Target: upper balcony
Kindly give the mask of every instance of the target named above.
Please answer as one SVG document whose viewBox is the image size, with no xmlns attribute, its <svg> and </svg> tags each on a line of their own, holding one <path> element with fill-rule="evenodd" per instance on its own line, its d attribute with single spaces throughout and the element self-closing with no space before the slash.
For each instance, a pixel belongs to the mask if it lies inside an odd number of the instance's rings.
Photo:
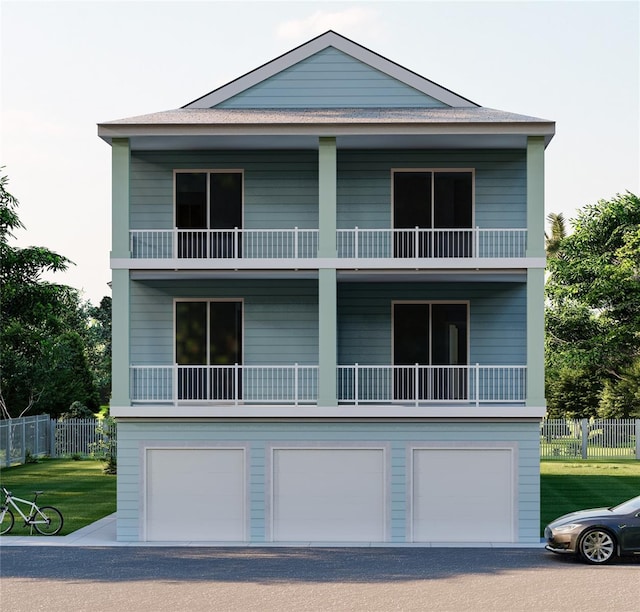
<svg viewBox="0 0 640 612">
<path fill-rule="evenodd" d="M 130 230 L 130 268 L 227 268 L 234 269 L 257 266 L 274 268 L 309 267 L 322 267 L 318 258 L 319 230 L 295 228 L 287 229 L 152 229 Z M 336 267 L 368 266 L 400 268 L 414 267 L 418 261 L 422 267 L 456 267 L 455 262 L 464 267 L 526 267 L 527 230 L 519 228 L 509 229 L 474 228 L 438 229 L 413 228 L 409 229 L 370 229 L 355 227 L 350 229 L 339 229 L 336 233 Z"/>
</svg>

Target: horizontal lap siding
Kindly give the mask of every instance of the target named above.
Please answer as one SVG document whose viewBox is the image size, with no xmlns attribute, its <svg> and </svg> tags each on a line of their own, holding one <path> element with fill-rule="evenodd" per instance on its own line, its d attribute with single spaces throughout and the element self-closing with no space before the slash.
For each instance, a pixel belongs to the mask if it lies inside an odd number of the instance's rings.
<svg viewBox="0 0 640 612">
<path fill-rule="evenodd" d="M 309 57 L 221 103 L 217 108 L 329 108 L 352 107 L 446 107 L 443 103 L 334 48 L 327 48 Z"/>
<path fill-rule="evenodd" d="M 181 152 L 136 152 L 132 154 L 130 192 L 130 221 L 132 229 L 170 229 L 175 226 L 173 204 L 173 171 L 182 169 L 205 170 L 231 169 L 244 171 L 244 227 L 249 229 L 318 228 L 318 170 L 317 151 L 244 151 L 210 152 L 185 151 Z"/>
<path fill-rule="evenodd" d="M 170 365 L 174 358 L 173 333 L 173 298 L 236 298 L 244 300 L 244 361 L 245 365 L 317 364 L 318 343 L 317 284 L 312 281 L 253 281 L 249 282 L 217 281 L 151 281 L 132 283 L 131 298 L 131 364 L 148 365 Z"/>
<path fill-rule="evenodd" d="M 217 443 L 247 447 L 249 460 L 249 491 L 250 539 L 255 542 L 263 541 L 266 533 L 266 511 L 270 476 L 267 471 L 267 446 L 291 443 L 316 447 L 362 442 L 387 445 L 388 490 L 390 514 L 388 518 L 391 541 L 405 542 L 410 494 L 407 486 L 411 468 L 408 462 L 409 449 L 422 443 L 462 444 L 467 443 L 515 444 L 517 449 L 516 515 L 518 520 L 518 539 L 522 542 L 539 542 L 539 422 L 493 422 L 489 423 L 457 422 L 364 423 L 316 422 L 177 422 L 165 423 L 149 421 L 143 423 L 118 423 L 118 539 L 132 541 L 139 538 L 140 491 L 144 481 L 141 462 L 141 448 L 177 444 L 184 446 L 205 446 Z"/>
<path fill-rule="evenodd" d="M 173 169 L 244 169 L 244 227 L 249 229 L 318 228 L 318 170 L 317 151 L 266 151 L 190 152 L 137 152 L 131 156 L 131 229 L 171 229 L 174 225 L 173 202 Z M 338 150 L 337 227 L 389 228 L 392 221 L 391 198 L 391 169 L 396 168 L 475 168 L 475 225 L 490 228 L 526 228 L 526 157 L 524 151 L 362 151 Z"/>
<path fill-rule="evenodd" d="M 362 151 L 338 150 L 338 227 L 384 228 L 391 227 L 392 220 L 391 197 L 391 169 L 430 168 L 475 168 L 475 226 L 489 228 L 526 228 L 526 152 L 516 150 L 468 150 Z"/>
<path fill-rule="evenodd" d="M 526 363 L 526 288 L 523 284 L 500 283 L 466 284 L 442 283 L 355 283 L 339 285 L 338 308 L 339 364 L 388 365 L 392 360 L 391 338 L 392 319 L 391 306 L 393 301 L 413 300 L 418 301 L 445 301 L 470 300 L 470 362 L 491 365 L 522 365 Z"/>
</svg>

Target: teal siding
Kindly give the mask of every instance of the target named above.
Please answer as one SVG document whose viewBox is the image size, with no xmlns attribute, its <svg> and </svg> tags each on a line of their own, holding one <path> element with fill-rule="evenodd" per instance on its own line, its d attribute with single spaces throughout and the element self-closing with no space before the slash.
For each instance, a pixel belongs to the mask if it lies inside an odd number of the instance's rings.
<svg viewBox="0 0 640 612">
<path fill-rule="evenodd" d="M 338 285 L 338 310 L 339 364 L 344 365 L 358 363 L 364 365 L 383 365 L 391 363 L 392 355 L 391 341 L 392 333 L 391 305 L 393 301 L 411 300 L 422 301 L 447 301 L 468 300 L 470 315 L 469 329 L 470 343 L 469 362 L 487 365 L 524 365 L 526 361 L 526 288 L 524 284 L 512 283 L 354 283 Z"/>
<path fill-rule="evenodd" d="M 265 80 L 219 104 L 217 108 L 325 108 L 348 107 L 447 107 L 443 103 L 334 48 L 329 47 Z"/>
<path fill-rule="evenodd" d="M 170 444 L 185 446 L 194 445 L 236 444 L 248 447 L 249 473 L 247 497 L 249 501 L 249 537 L 251 542 L 263 542 L 266 538 L 269 503 L 267 445 L 291 442 L 306 442 L 313 446 L 360 442 L 385 445 L 388 477 L 388 504 L 387 529 L 390 541 L 400 543 L 406 541 L 410 496 L 407 486 L 411 467 L 409 463 L 410 449 L 423 443 L 502 443 L 516 446 L 516 499 L 518 529 L 517 538 L 520 543 L 540 542 L 539 510 L 539 422 L 397 422 L 393 423 L 341 422 L 160 422 L 140 422 L 119 422 L 118 430 L 118 541 L 135 541 L 140 539 L 142 515 L 141 501 L 144 482 L 142 457 L 144 447 Z"/>
<path fill-rule="evenodd" d="M 170 229 L 174 227 L 173 195 L 173 171 L 183 169 L 198 170 L 239 169 L 244 171 L 244 227 L 249 229 L 318 228 L 318 168 L 317 151 L 245 151 L 207 152 L 190 151 L 186 152 L 136 152 L 131 155 L 131 182 L 130 229 Z"/>
<path fill-rule="evenodd" d="M 131 296 L 131 361 L 133 365 L 168 365 L 173 363 L 174 354 L 173 337 L 173 308 L 174 298 L 238 298 L 244 300 L 244 364 L 249 365 L 267 365 L 290 364 L 317 365 L 318 345 L 317 283 L 310 281 L 186 281 L 153 281 L 132 283 Z"/>
<path fill-rule="evenodd" d="M 137 152 L 131 155 L 131 229 L 171 229 L 174 225 L 173 200 L 173 169 L 244 169 L 244 227 L 249 229 L 318 228 L 318 159 L 315 151 Z M 475 168 L 475 225 L 486 228 L 526 228 L 526 152 L 515 150 L 368 151 L 354 150 L 338 150 L 337 228 L 389 228 L 392 222 L 391 199 L 391 170 L 397 168 Z"/>
<path fill-rule="evenodd" d="M 372 151 L 338 150 L 338 179 L 337 226 L 344 229 L 356 226 L 363 228 L 389 228 L 392 222 L 391 197 L 391 169 L 430 168 L 456 168 L 475 169 L 475 225 L 484 228 L 526 228 L 526 152 L 518 150 L 428 150 L 388 150 Z"/>
</svg>

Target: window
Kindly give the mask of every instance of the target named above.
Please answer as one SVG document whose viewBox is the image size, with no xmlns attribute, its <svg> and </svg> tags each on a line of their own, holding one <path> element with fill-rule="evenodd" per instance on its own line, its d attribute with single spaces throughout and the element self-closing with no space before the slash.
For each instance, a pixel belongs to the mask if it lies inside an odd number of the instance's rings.
<svg viewBox="0 0 640 612">
<path fill-rule="evenodd" d="M 175 171 L 175 216 L 176 226 L 179 231 L 178 256 L 195 258 L 212 257 L 240 257 L 240 239 L 233 230 L 242 227 L 243 183 L 243 173 L 237 169 L 232 171 Z"/>
<path fill-rule="evenodd" d="M 242 301 L 177 301 L 175 309 L 175 351 L 179 374 L 178 379 L 179 398 L 186 400 L 238 400 L 241 387 L 239 374 L 234 366 L 242 363 Z"/>
<path fill-rule="evenodd" d="M 395 230 L 394 251 L 396 257 L 462 257 L 471 255 L 471 229 L 473 221 L 473 172 L 468 170 L 396 170 L 393 173 L 393 225 Z"/>
<path fill-rule="evenodd" d="M 419 399 L 429 400 L 464 399 L 467 394 L 467 368 L 462 367 L 468 365 L 468 303 L 459 303 L 398 302 L 393 304 L 393 366 L 415 366 L 413 367 L 396 367 L 394 379 L 395 390 L 394 395 L 396 399 L 416 399 L 416 392 Z M 416 364 L 429 367 L 415 368 Z"/>
</svg>

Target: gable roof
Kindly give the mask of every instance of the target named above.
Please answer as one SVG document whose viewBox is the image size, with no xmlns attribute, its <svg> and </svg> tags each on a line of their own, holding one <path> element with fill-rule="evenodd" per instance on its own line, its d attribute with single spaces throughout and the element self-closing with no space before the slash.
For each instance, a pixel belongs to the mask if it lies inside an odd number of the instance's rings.
<svg viewBox="0 0 640 612">
<path fill-rule="evenodd" d="M 423 77 L 335 32 L 330 30 L 240 77 L 183 106 L 182 109 L 194 109 L 213 108 L 274 76 L 321 51 L 332 47 L 414 89 L 436 100 L 449 107 L 458 108 L 477 108 L 479 105 Z"/>
</svg>

